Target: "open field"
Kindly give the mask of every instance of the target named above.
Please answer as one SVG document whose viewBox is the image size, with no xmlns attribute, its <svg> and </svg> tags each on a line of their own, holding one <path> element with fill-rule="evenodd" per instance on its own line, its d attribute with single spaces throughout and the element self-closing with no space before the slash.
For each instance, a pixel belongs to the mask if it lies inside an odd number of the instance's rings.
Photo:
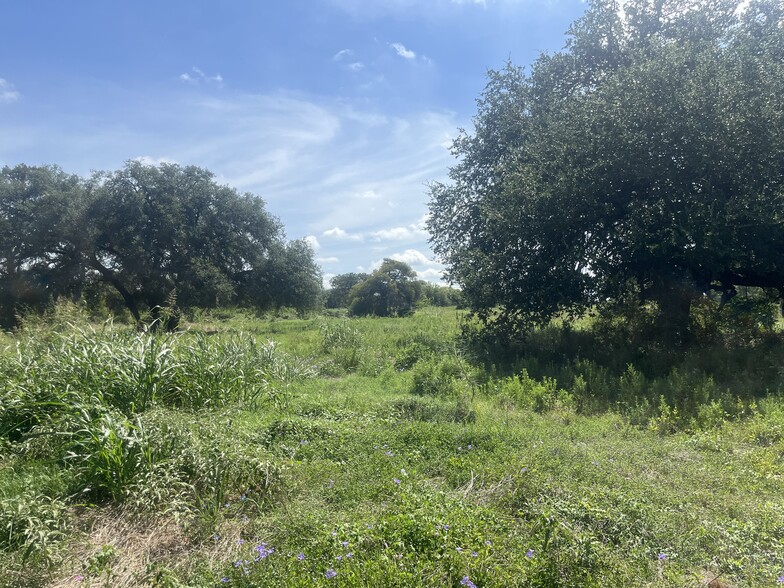
<svg viewBox="0 0 784 588">
<path fill-rule="evenodd" d="M 617 372 L 586 360 L 557 363 L 531 357 L 496 363 L 456 341 L 462 314 L 452 309 L 425 308 L 406 319 L 257 319 L 239 314 L 202 315 L 179 334 L 150 336 L 110 325 L 92 324 L 72 311 L 0 339 L 0 428 L 0 586 L 40 586 L 574 586 L 773 586 L 784 581 L 784 412 L 780 347 L 734 356 L 709 374 L 699 367 L 724 355 L 695 356 L 658 377 L 630 367 Z"/>
</svg>

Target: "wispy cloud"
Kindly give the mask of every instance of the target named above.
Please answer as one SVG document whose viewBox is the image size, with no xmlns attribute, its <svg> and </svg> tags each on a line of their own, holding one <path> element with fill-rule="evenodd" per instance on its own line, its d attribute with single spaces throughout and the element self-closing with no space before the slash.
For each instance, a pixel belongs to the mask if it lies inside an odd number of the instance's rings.
<svg viewBox="0 0 784 588">
<path fill-rule="evenodd" d="M 360 71 L 365 68 L 365 65 L 361 62 L 354 62 L 347 65 L 348 69 L 352 70 L 352 71 L 356 72 Z"/>
<path fill-rule="evenodd" d="M 15 89 L 13 84 L 2 78 L 0 78 L 0 103 L 8 103 L 16 101 L 21 98 L 21 94 Z"/>
<path fill-rule="evenodd" d="M 218 73 L 213 76 L 208 76 L 200 69 L 196 67 L 192 67 L 191 71 L 187 73 L 182 73 L 178 78 L 183 82 L 193 84 L 203 84 L 201 83 L 211 84 L 219 86 L 223 85 L 224 80 L 220 73 Z"/>
<path fill-rule="evenodd" d="M 342 49 L 333 55 L 333 60 L 336 61 L 340 61 L 344 58 L 353 56 L 354 53 L 352 49 Z"/>
<path fill-rule="evenodd" d="M 338 257 L 330 256 L 332 257 L 321 257 L 315 260 L 319 263 L 337 263 L 340 261 Z"/>
<path fill-rule="evenodd" d="M 407 59 L 412 60 L 416 58 L 416 53 L 412 50 L 407 49 L 402 43 L 390 43 L 390 47 L 392 47 L 399 56 Z"/>
</svg>

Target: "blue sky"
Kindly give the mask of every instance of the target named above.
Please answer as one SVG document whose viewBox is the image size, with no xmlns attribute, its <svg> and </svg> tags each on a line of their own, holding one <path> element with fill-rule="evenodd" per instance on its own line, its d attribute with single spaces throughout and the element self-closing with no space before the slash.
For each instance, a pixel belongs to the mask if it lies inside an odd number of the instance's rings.
<svg viewBox="0 0 784 588">
<path fill-rule="evenodd" d="M 426 182 L 445 179 L 453 159 L 447 148 L 461 126 L 470 130 L 476 100 L 484 86 L 486 69 L 502 67 L 507 59 L 528 66 L 539 53 L 561 50 L 569 26 L 587 7 L 579 0 L 292 0 L 286 2 L 174 0 L 134 1 L 79 0 L 75 2 L 27 0 L 5 3 L 0 28 L 0 165 L 53 163 L 72 173 L 118 169 L 129 159 L 203 166 L 215 173 L 219 182 L 263 197 L 269 210 L 283 221 L 289 239 L 309 238 L 325 275 L 375 269 L 386 256 L 409 262 L 424 280 L 438 281 L 442 267 L 433 259 L 423 227 L 428 201 Z"/>
</svg>

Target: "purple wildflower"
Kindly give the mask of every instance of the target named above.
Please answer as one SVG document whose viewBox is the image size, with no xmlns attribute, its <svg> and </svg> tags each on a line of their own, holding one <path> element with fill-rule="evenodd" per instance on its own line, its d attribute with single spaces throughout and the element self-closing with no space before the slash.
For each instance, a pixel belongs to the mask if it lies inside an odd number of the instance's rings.
<svg viewBox="0 0 784 588">
<path fill-rule="evenodd" d="M 491 540 L 486 540 L 485 543 L 486 546 L 491 546 L 492 544 Z"/>
<path fill-rule="evenodd" d="M 353 558 L 353 552 L 348 552 L 345 557 L 346 559 L 350 559 Z"/>
<path fill-rule="evenodd" d="M 397 478 L 393 478 L 393 482 L 394 484 L 399 485 L 401 482 L 401 480 Z"/>
<path fill-rule="evenodd" d="M 534 555 L 534 553 L 533 549 L 528 549 L 528 550 L 525 555 L 526 555 L 527 558 L 532 558 Z"/>
<path fill-rule="evenodd" d="M 666 561 L 667 559 L 667 555 L 664 553 L 659 553 L 658 558 L 661 561 Z"/>
<path fill-rule="evenodd" d="M 236 544 L 238 545 L 242 545 L 244 544 L 244 540 L 240 538 L 241 539 L 237 539 Z"/>
<path fill-rule="evenodd" d="M 274 548 L 268 547 L 266 543 L 262 543 L 254 548 L 258 553 L 257 557 L 255 559 L 256 562 L 260 561 L 260 560 L 265 558 L 269 555 L 273 554 L 276 550 Z"/>
<path fill-rule="evenodd" d="M 349 543 L 348 541 L 345 541 L 341 542 L 341 544 L 344 548 L 347 547 L 348 547 Z"/>
<path fill-rule="evenodd" d="M 464 576 L 466 577 L 463 577 L 460 583 L 462 586 L 466 586 L 468 588 L 477 588 L 475 584 L 470 580 L 468 576 Z"/>
<path fill-rule="evenodd" d="M 782 574 L 778 576 L 777 581 L 778 584 L 784 584 L 784 573 L 782 573 Z"/>
<path fill-rule="evenodd" d="M 337 572 L 333 569 L 329 569 L 325 572 L 325 576 L 327 579 L 331 579 L 334 578 L 337 574 Z"/>
<path fill-rule="evenodd" d="M 472 551 L 471 554 L 472 557 L 478 557 L 478 552 L 474 551 Z"/>
<path fill-rule="evenodd" d="M 389 457 L 393 457 L 394 455 L 394 454 L 391 450 L 387 450 L 386 452 L 385 450 L 385 455 Z"/>
<path fill-rule="evenodd" d="M 78 581 L 76 582 L 81 582 L 84 580 L 84 576 L 80 574 L 74 577 L 74 580 Z"/>
<path fill-rule="evenodd" d="M 299 561 L 303 561 L 306 557 L 304 553 L 304 552 L 297 554 L 297 558 Z"/>
<path fill-rule="evenodd" d="M 221 583 L 225 583 L 229 582 L 229 578 L 227 577 L 222 577 L 220 580 Z"/>
</svg>

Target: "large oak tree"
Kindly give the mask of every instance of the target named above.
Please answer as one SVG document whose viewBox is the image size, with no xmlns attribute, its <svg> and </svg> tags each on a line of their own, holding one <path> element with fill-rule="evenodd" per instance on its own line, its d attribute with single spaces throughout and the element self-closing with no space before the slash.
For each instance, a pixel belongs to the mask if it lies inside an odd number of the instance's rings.
<svg viewBox="0 0 784 588">
<path fill-rule="evenodd" d="M 739 286 L 757 286 L 781 297 L 784 293 L 784 6 L 776 0 L 661 0 L 593 0 L 584 16 L 572 25 L 564 51 L 539 58 L 528 73 L 510 64 L 502 71 L 491 71 L 485 92 L 478 101 L 473 133 L 463 132 L 452 147 L 459 161 L 450 171 L 451 183 L 432 185 L 430 228 L 434 249 L 448 266 L 448 278 L 459 284 L 473 309 L 484 319 L 514 326 L 545 322 L 559 313 L 579 314 L 593 304 L 630 297 L 655 301 L 673 342 L 687 340 L 689 308 L 694 296 L 717 291 L 727 301 Z"/>
</svg>

